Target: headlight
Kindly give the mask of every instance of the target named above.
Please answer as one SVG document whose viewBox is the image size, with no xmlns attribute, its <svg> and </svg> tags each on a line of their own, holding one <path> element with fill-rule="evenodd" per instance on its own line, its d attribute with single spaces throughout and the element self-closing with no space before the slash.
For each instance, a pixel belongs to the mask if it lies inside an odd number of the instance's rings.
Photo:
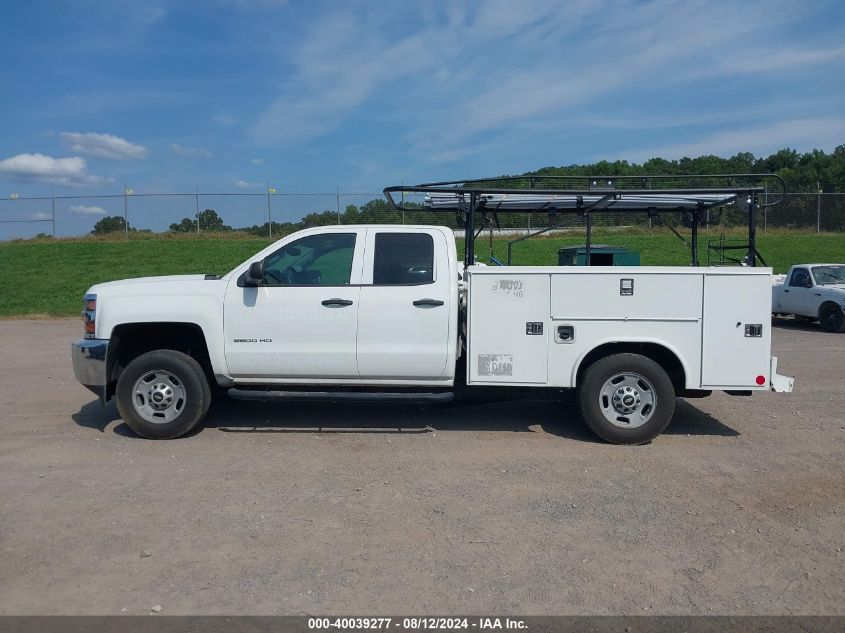
<svg viewBox="0 0 845 633">
<path fill-rule="evenodd" d="M 82 315 L 84 323 L 84 338 L 91 339 L 95 338 L 96 308 L 96 294 L 86 294 L 83 299 L 83 308 Z"/>
</svg>

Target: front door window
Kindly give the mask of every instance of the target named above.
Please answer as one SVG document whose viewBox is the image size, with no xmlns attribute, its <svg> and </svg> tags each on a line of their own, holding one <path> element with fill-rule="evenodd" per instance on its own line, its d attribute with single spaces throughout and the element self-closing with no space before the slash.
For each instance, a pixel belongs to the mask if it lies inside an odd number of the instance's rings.
<svg viewBox="0 0 845 633">
<path fill-rule="evenodd" d="M 356 235 L 352 233 L 330 233 L 304 237 L 286 245 L 265 259 L 265 274 L 261 285 L 267 286 L 347 286 L 350 282 Z"/>
</svg>

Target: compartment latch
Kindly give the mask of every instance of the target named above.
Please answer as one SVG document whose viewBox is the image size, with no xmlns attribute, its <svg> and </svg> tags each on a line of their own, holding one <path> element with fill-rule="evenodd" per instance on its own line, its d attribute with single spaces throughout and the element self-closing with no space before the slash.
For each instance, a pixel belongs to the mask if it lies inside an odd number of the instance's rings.
<svg viewBox="0 0 845 633">
<path fill-rule="evenodd" d="M 762 324 L 745 324 L 745 337 L 762 337 Z"/>
</svg>

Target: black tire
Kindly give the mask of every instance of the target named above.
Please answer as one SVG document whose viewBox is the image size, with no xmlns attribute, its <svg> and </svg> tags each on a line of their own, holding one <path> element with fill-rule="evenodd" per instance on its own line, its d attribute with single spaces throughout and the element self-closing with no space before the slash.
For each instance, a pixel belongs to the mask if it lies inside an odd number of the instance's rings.
<svg viewBox="0 0 845 633">
<path fill-rule="evenodd" d="M 649 442 L 667 427 L 673 416 L 675 405 L 675 391 L 671 380 L 663 368 L 652 359 L 634 353 L 621 353 L 599 359 L 585 370 L 577 390 L 579 407 L 582 417 L 594 433 L 608 442 L 619 444 L 641 444 Z M 638 409 L 648 414 L 640 417 L 645 420 L 639 427 L 634 417 L 618 414 L 613 404 L 602 395 L 603 388 L 616 389 L 610 380 L 627 373 L 634 382 L 632 389 Z M 646 411 L 647 405 L 640 405 L 640 394 L 644 403 L 647 393 L 654 404 Z M 609 421 L 604 411 L 616 419 L 616 423 Z M 630 419 L 633 426 L 627 427 L 623 419 Z M 645 380 L 637 383 L 636 376 Z"/>
<path fill-rule="evenodd" d="M 845 331 L 845 315 L 841 306 L 833 303 L 826 303 L 821 306 L 819 313 L 819 322 L 823 330 L 827 332 L 841 332 Z"/>
<path fill-rule="evenodd" d="M 116 396 L 117 407 L 123 420 L 140 436 L 152 439 L 170 439 L 179 437 L 189 432 L 202 420 L 208 410 L 211 400 L 211 391 L 203 369 L 195 359 L 183 353 L 172 350 L 156 350 L 137 357 L 123 370 L 117 383 Z M 161 421 L 146 420 L 142 413 L 144 400 L 147 396 L 134 394 L 136 383 L 149 377 L 150 391 L 161 383 L 164 394 L 169 386 L 179 390 L 177 397 L 165 412 L 152 411 L 154 416 L 161 415 Z M 155 404 L 150 396 L 146 410 L 151 411 Z M 166 383 L 156 381 L 158 376 L 167 376 Z M 165 419 L 165 414 L 173 419 Z"/>
</svg>

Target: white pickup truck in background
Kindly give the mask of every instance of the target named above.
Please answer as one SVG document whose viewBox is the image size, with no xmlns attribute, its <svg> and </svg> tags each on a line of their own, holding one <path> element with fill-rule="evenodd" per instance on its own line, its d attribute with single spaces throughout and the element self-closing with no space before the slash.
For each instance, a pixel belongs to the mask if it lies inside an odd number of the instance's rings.
<svg viewBox="0 0 845 633">
<path fill-rule="evenodd" d="M 703 397 L 718 389 L 740 396 L 756 391 L 792 391 L 792 379 L 777 374 L 777 359 L 771 357 L 770 268 L 630 267 L 490 267 L 459 263 L 452 229 L 435 226 L 320 226 L 286 236 L 224 275 L 192 275 L 131 279 L 94 285 L 84 297 L 85 338 L 71 346 L 76 378 L 106 401 L 115 396 L 123 420 L 141 436 L 172 439 L 190 431 L 208 411 L 213 390 L 228 389 L 229 396 L 242 399 L 288 401 L 294 398 L 447 400 L 472 389 L 575 390 L 581 414 L 598 436 L 615 443 L 644 443 L 659 435 L 672 419 L 676 396 Z"/>
<path fill-rule="evenodd" d="M 793 266 L 786 275 L 775 277 L 772 289 L 772 313 L 777 316 L 793 315 L 800 320 L 817 321 L 824 330 L 830 332 L 845 332 L 845 264 L 802 264 Z"/>
</svg>

